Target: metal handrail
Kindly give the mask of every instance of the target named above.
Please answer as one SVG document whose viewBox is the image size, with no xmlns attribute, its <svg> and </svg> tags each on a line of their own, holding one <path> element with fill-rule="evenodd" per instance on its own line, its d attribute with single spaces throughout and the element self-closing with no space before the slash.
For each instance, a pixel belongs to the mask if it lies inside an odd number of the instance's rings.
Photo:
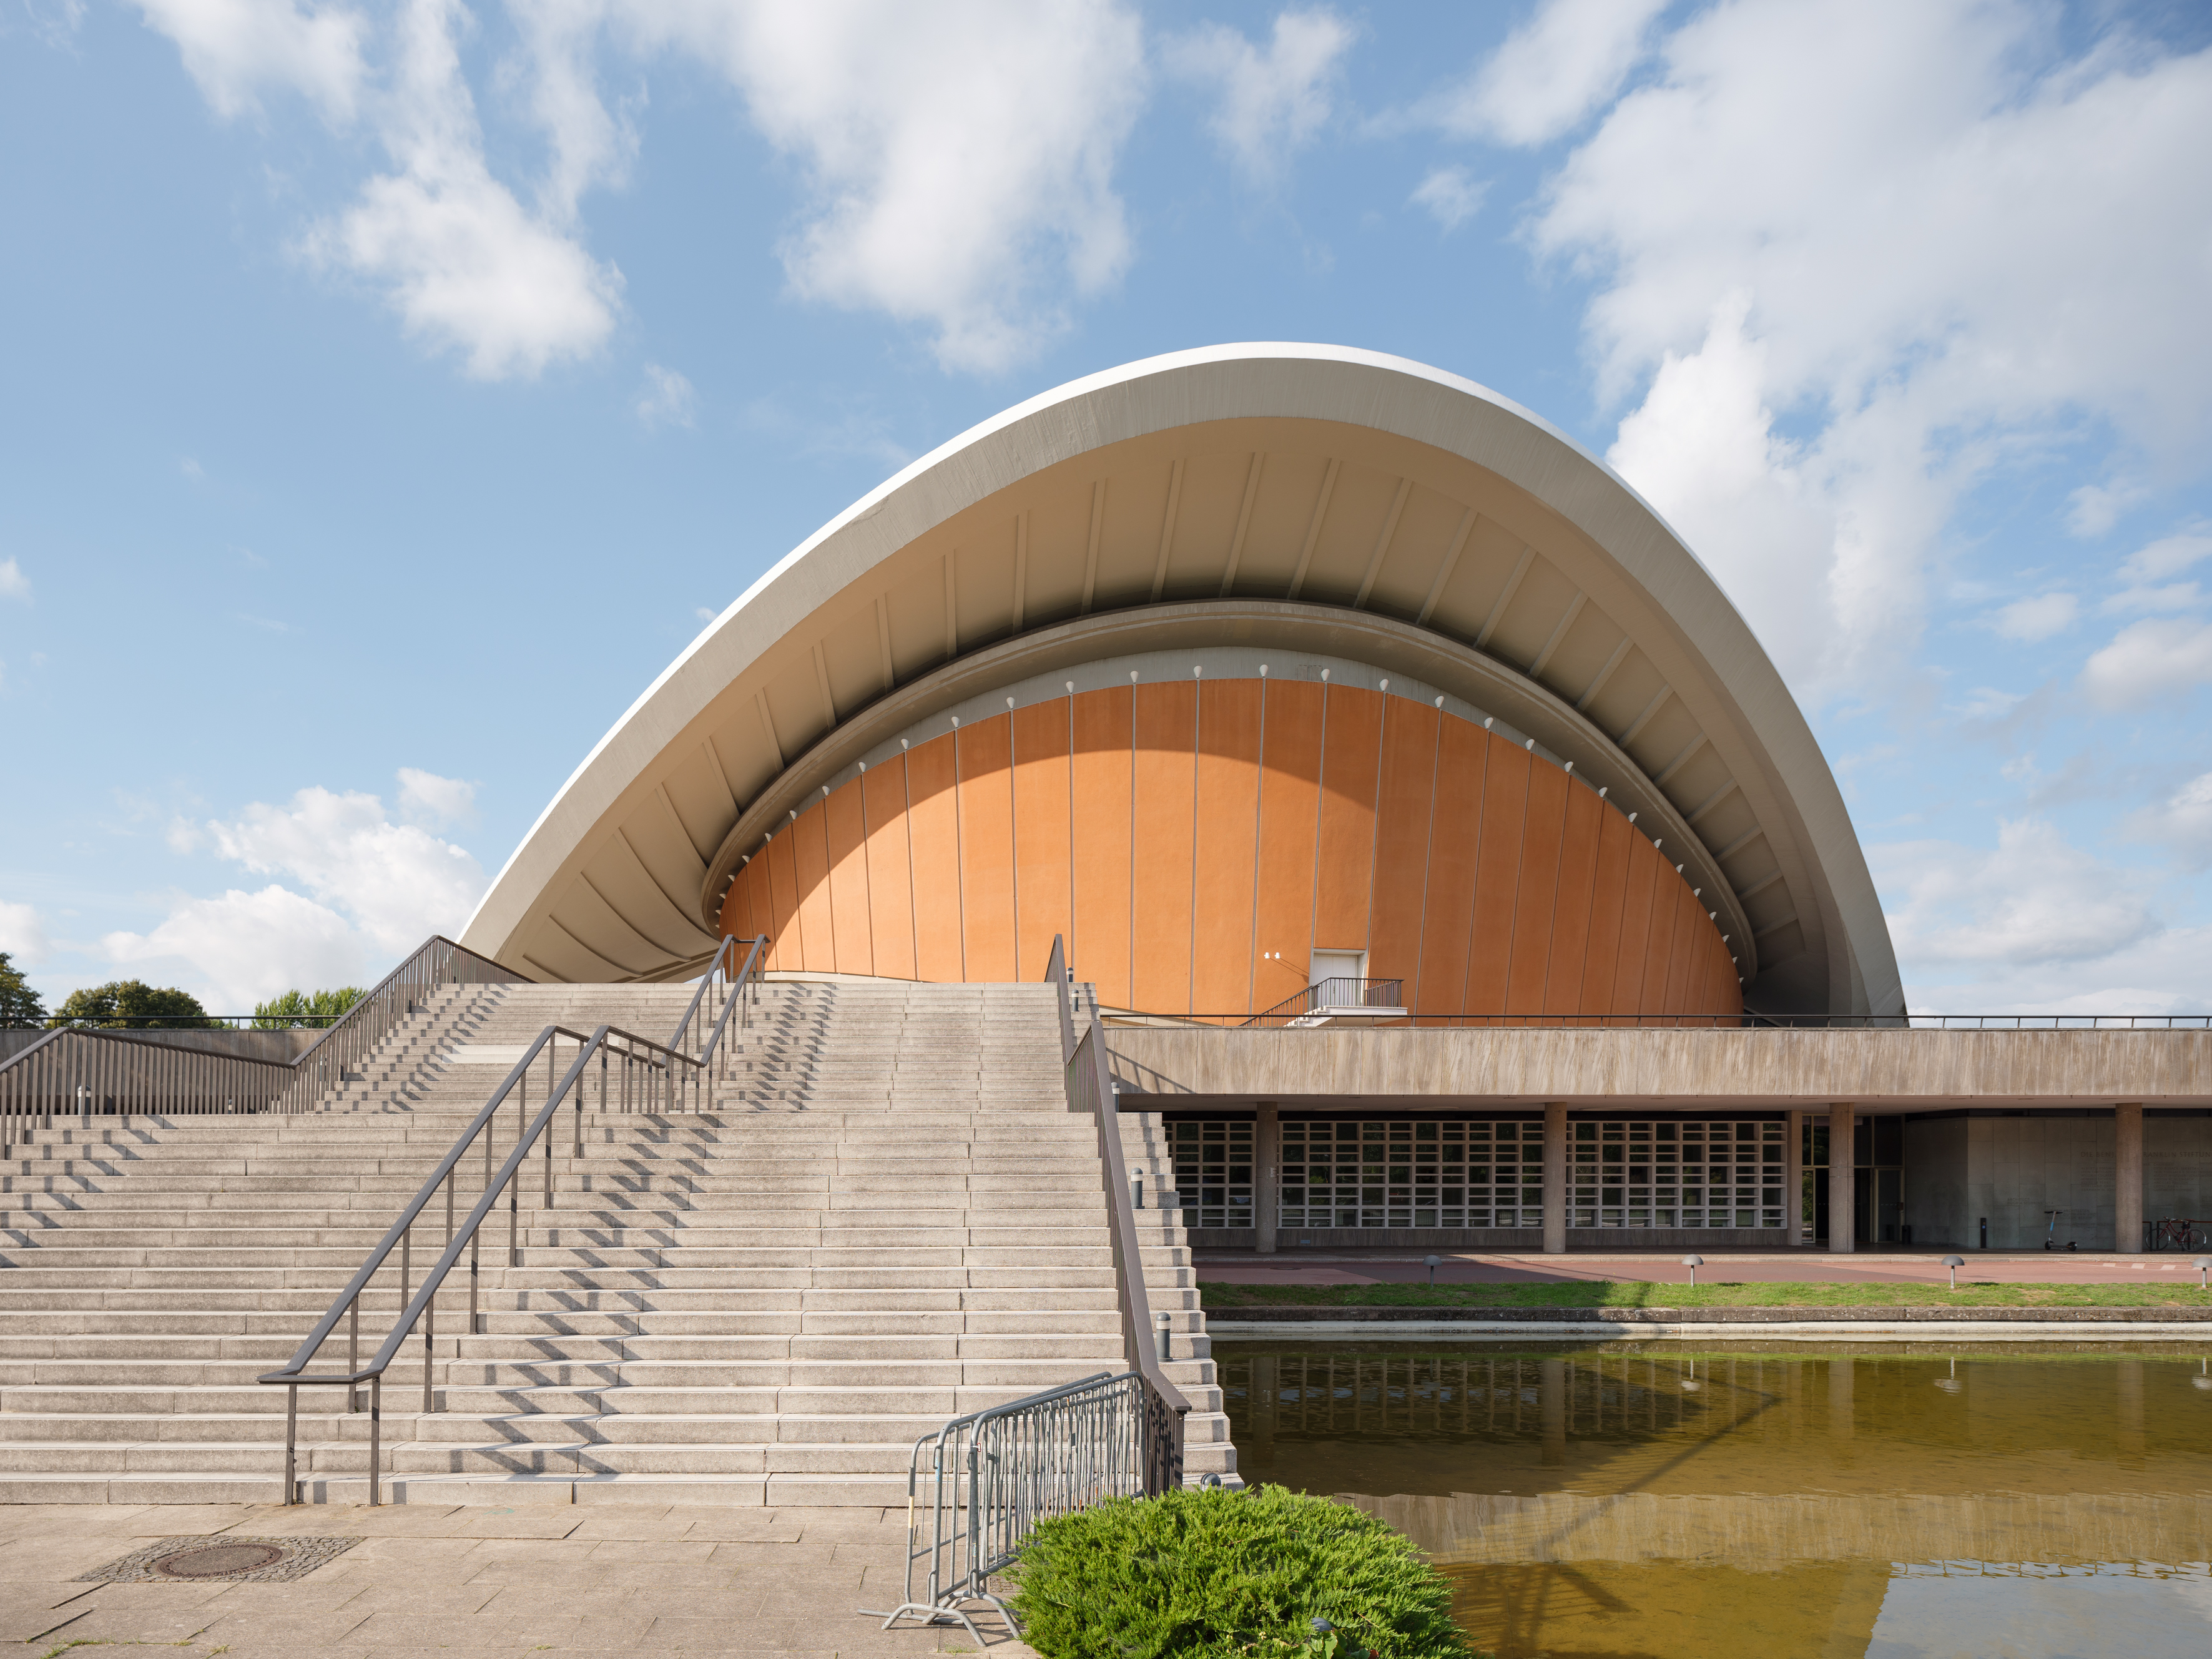
<svg viewBox="0 0 2212 1659">
<path fill-rule="evenodd" d="M 1134 1371 L 1115 1376 L 1105 1372 L 953 1419 L 916 1441 L 909 1461 L 908 1552 L 903 1599 L 895 1609 L 860 1609 L 884 1620 L 884 1629 L 911 1615 L 927 1626 L 957 1621 L 983 1646 L 984 1638 L 963 1604 L 979 1601 L 993 1607 L 1014 1635 L 1019 1629 L 1006 1603 L 991 1591 L 990 1579 L 1012 1561 L 1036 1522 L 1115 1497 L 1148 1495 L 1145 1380 Z M 929 1468 L 930 1494 L 921 1494 L 925 1453 Z M 926 1559 L 926 1581 L 917 1595 L 916 1570 Z M 921 1542 L 926 1505 L 928 1540 Z"/>
<path fill-rule="evenodd" d="M 331 1082 L 332 1064 L 340 1080 L 351 1060 L 362 1060 L 420 1006 L 415 992 L 444 984 L 532 983 L 531 978 L 440 935 L 434 935 L 362 997 L 295 1061 L 295 1079 L 281 1109 L 301 1111 L 304 1100 L 319 1097 Z"/>
<path fill-rule="evenodd" d="M 668 1040 L 667 1047 L 686 1052 L 685 1037 L 693 1031 L 693 1024 L 702 1000 L 720 981 L 716 976 L 725 970 L 736 945 L 740 942 L 736 935 L 725 935 L 702 971 L 692 997 Z M 744 940 L 755 946 L 755 955 L 764 940 Z M 752 965 L 749 957 L 747 969 L 749 973 Z"/>
<path fill-rule="evenodd" d="M 583 1079 L 594 1054 L 600 1060 L 599 1108 L 609 1105 L 609 1059 L 621 1062 L 617 1103 L 635 1109 L 668 1112 L 682 1109 L 685 1082 L 693 1086 L 694 1109 L 711 1109 L 713 1065 L 732 1012 L 757 1003 L 766 935 L 747 942 L 752 948 L 698 1056 L 603 1024 L 590 1035 L 550 1024 L 534 1039 L 283 1368 L 256 1380 L 288 1388 L 284 1503 L 297 1501 L 297 1390 L 303 1386 L 347 1387 L 349 1412 L 359 1410 L 359 1386 L 366 1381 L 370 1389 L 369 1502 L 380 1504 L 381 1379 L 418 1322 L 423 1333 L 423 1411 L 434 1410 L 435 1298 L 465 1247 L 470 1251 L 469 1334 L 479 1334 L 481 1225 L 503 1192 L 509 1201 L 508 1266 L 520 1266 L 520 1174 L 524 1159 L 543 1139 L 544 1159 L 542 1209 L 554 1207 L 551 1125 L 561 1106 L 574 1100 L 575 1157 L 582 1157 Z M 360 1299 L 397 1245 L 399 1253 L 401 1313 L 367 1365 L 359 1362 Z M 447 1241 L 443 1252 L 411 1297 L 411 1228 L 441 1186 L 447 1195 Z M 454 1185 L 459 1166 L 480 1134 L 483 1138 L 484 1186 L 465 1218 L 456 1226 Z M 311 1375 L 307 1368 L 343 1317 L 349 1319 L 348 1370 Z M 498 1112 L 518 1088 L 516 1140 L 497 1171 L 492 1168 Z M 529 1073 L 541 1052 L 547 1056 L 548 1096 L 534 1118 L 526 1123 Z M 579 1043 L 577 1056 L 556 1083 L 552 1080 L 553 1047 L 563 1037 Z M 731 951 L 719 948 L 676 1035 L 680 1037 L 702 996 Z M 641 1067 L 645 1089 L 629 1087 Z"/>
<path fill-rule="evenodd" d="M 1242 1022 L 1248 1026 L 1284 1023 L 1309 1014 L 1317 1008 L 1363 1007 L 1402 1009 L 1404 980 L 1331 976 L 1313 982 L 1273 1006 Z"/>
<path fill-rule="evenodd" d="M 281 1099 L 295 1074 L 290 1062 L 179 1047 L 137 1031 L 70 1027 L 49 1031 L 0 1065 L 0 1158 L 35 1126 L 51 1130 L 54 1115 L 74 1109 L 88 1125 L 95 1111 L 134 1098 L 149 1103 L 143 1109 L 188 1114 L 262 1111 Z"/>
<path fill-rule="evenodd" d="M 1122 1145 L 1114 1086 L 1098 1022 L 1094 1019 L 1079 1041 L 1076 1037 L 1063 940 L 1055 935 L 1046 972 L 1057 994 L 1069 1110 L 1091 1115 L 1096 1124 L 1127 1363 L 1141 1379 L 1146 1395 L 1146 1466 L 1148 1495 L 1182 1485 L 1184 1420 L 1191 1408 L 1188 1401 L 1160 1369 Z"/>
<path fill-rule="evenodd" d="M 310 1110 L 331 1082 L 374 1049 L 441 984 L 532 983 L 523 974 L 434 934 L 295 1058 L 287 1060 L 225 1054 L 183 1042 L 166 1042 L 155 1031 L 72 1025 L 52 1030 L 0 1064 L 0 1155 L 20 1138 L 31 1115 L 50 1130 L 56 1110 L 76 1109 L 83 1122 L 112 1109 L 126 1120 L 134 1110 L 173 1115 Z M 100 1046 L 127 1041 L 148 1050 L 125 1065 L 122 1051 Z"/>
</svg>

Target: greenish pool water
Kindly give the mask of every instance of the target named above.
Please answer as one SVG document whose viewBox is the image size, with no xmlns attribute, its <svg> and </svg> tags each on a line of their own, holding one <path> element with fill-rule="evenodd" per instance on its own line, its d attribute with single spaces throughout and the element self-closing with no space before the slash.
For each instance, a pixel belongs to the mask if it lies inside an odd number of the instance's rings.
<svg viewBox="0 0 2212 1659">
<path fill-rule="evenodd" d="M 2212 1646 L 2212 1372 L 2198 1349 L 2148 1344 L 1808 1349 L 1799 1345 L 1610 1344 L 1598 1347 L 1217 1341 L 1216 1352 L 1245 1478 L 1346 1497 L 1411 1535 L 1452 1579 L 1460 1622 L 1500 1659 L 1722 1659 L 1844 1656 L 1890 1659 L 2206 1655 Z"/>
</svg>

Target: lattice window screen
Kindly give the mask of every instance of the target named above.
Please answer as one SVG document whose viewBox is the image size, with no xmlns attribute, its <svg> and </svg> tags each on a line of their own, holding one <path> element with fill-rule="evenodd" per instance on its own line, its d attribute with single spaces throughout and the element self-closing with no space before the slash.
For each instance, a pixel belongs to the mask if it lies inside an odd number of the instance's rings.
<svg viewBox="0 0 2212 1659">
<path fill-rule="evenodd" d="M 1254 1225 L 1253 1192 L 1254 1124 L 1249 1121 L 1179 1121 L 1170 1125 L 1176 1190 L 1185 1211 L 1182 1218 L 1186 1225 L 1204 1228 L 1249 1228 Z"/>
<path fill-rule="evenodd" d="M 1581 1122 L 1572 1125 L 1569 1225 L 1577 1227 L 1731 1229 L 1783 1227 L 1784 1123 L 1738 1121 Z"/>
<path fill-rule="evenodd" d="M 1338 1228 L 1541 1226 L 1541 1123 L 1476 1122 L 1429 1120 L 1324 1120 L 1283 1122 L 1282 1225 Z"/>
</svg>

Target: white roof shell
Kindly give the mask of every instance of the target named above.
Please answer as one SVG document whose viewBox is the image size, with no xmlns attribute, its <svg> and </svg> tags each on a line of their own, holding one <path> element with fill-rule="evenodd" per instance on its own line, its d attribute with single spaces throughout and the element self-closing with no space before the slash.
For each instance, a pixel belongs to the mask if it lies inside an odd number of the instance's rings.
<svg viewBox="0 0 2212 1659">
<path fill-rule="evenodd" d="M 793 805 L 915 720 L 1049 668 L 1155 647 L 1313 644 L 1409 674 L 1498 713 L 1598 783 L 1677 849 L 1745 950 L 1748 1006 L 1772 1012 L 1898 1012 L 1904 1000 L 1887 927 L 1838 786 L 1799 708 L 1742 617 L 1668 526 L 1599 460 L 1532 413 L 1459 376 L 1382 354 L 1310 344 L 1241 344 L 1162 356 L 1073 382 L 1012 408 L 921 459 L 840 514 L 767 572 L 670 665 L 583 760 L 509 860 L 465 931 L 463 943 L 550 980 L 678 975 L 714 947 L 713 917 L 730 869 Z"/>
</svg>

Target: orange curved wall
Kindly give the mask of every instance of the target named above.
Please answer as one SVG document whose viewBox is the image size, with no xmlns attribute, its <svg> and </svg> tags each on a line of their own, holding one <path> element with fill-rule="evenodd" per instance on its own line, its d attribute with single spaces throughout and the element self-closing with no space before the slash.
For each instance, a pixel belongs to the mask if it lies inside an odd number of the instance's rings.
<svg viewBox="0 0 2212 1659">
<path fill-rule="evenodd" d="M 1461 718 L 1403 698 L 1310 681 L 1231 679 L 1157 683 L 1090 692 L 975 721 L 877 765 L 799 814 L 745 863 L 723 902 L 723 932 L 772 938 L 769 967 L 958 982 L 1040 979 L 1055 933 L 1066 939 L 1072 967 L 1109 1006 L 1201 1016 L 1255 1013 L 1303 988 L 1313 950 L 1366 951 L 1370 976 L 1402 978 L 1414 1016 L 1736 1014 L 1742 1002 L 1729 948 L 1688 885 L 1623 815 L 1557 767 Z"/>
</svg>

